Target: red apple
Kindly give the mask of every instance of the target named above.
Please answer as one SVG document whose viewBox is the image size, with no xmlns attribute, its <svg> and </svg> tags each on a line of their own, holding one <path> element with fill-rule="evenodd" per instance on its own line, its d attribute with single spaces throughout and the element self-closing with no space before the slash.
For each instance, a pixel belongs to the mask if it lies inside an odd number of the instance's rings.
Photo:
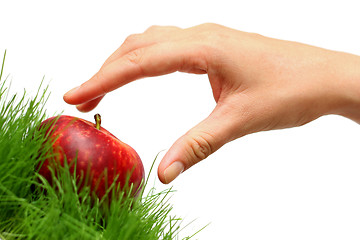
<svg viewBox="0 0 360 240">
<path fill-rule="evenodd" d="M 76 170 L 76 175 L 78 180 L 87 175 L 89 177 L 88 182 L 91 191 L 94 191 L 100 199 L 104 196 L 109 187 L 116 179 L 116 184 L 119 184 L 122 189 L 126 183 L 133 184 L 133 193 L 137 194 L 144 177 L 144 168 L 141 159 L 134 149 L 121 141 L 105 129 L 100 126 L 100 115 L 95 115 L 96 124 L 90 122 L 82 119 L 64 115 L 47 119 L 40 125 L 52 124 L 48 131 L 50 137 L 54 142 L 52 146 L 55 156 L 55 161 L 63 166 L 65 158 L 69 165 L 72 174 Z M 50 159 L 46 159 L 38 172 L 51 183 L 52 176 L 48 166 L 52 166 Z M 73 162 L 76 158 L 76 168 Z M 104 174 L 106 168 L 107 174 Z"/>
</svg>

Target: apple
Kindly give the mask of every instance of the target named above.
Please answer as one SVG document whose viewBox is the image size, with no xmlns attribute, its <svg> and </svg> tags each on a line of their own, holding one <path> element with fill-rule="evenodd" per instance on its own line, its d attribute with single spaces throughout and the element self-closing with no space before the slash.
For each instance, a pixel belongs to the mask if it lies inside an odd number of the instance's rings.
<svg viewBox="0 0 360 240">
<path fill-rule="evenodd" d="M 53 141 L 52 148 L 54 155 L 53 161 L 49 158 L 44 161 L 38 172 L 50 182 L 52 182 L 52 175 L 49 167 L 55 168 L 57 163 L 64 166 L 64 161 L 67 161 L 70 171 L 73 175 L 76 170 L 76 177 L 78 182 L 82 178 L 82 188 L 85 181 L 93 193 L 94 191 L 98 198 L 103 198 L 109 187 L 112 183 L 119 184 L 121 189 L 127 184 L 133 184 L 133 194 L 138 196 L 144 177 L 144 168 L 141 159 L 135 150 L 125 143 L 121 141 L 108 131 L 100 126 L 101 122 L 100 114 L 95 114 L 95 124 L 86 120 L 70 116 L 62 115 L 56 117 L 52 117 L 42 122 L 40 126 L 50 126 L 47 131 L 48 137 Z M 87 181 L 84 180 L 84 175 L 88 177 Z"/>
</svg>

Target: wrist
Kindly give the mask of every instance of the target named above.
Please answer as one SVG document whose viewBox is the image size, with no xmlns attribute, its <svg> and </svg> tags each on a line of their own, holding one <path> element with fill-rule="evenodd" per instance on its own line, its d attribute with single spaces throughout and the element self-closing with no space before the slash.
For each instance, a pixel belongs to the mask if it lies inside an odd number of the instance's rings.
<svg viewBox="0 0 360 240">
<path fill-rule="evenodd" d="M 360 123 L 360 56 L 350 54 L 342 53 L 337 53 L 338 55 L 336 59 L 336 72 L 334 80 L 334 91 L 337 91 L 338 95 L 338 99 L 337 104 L 334 109 L 332 113 L 340 115 L 348 118 Z"/>
</svg>

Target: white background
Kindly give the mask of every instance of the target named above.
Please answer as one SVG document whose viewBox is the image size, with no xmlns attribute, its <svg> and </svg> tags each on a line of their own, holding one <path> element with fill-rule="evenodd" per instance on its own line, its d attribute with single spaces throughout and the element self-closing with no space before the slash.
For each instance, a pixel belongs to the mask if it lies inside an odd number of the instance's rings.
<svg viewBox="0 0 360 240">
<path fill-rule="evenodd" d="M 143 161 L 147 173 L 154 158 L 159 151 L 169 148 L 175 140 L 208 115 L 215 105 L 207 77 L 180 73 L 136 81 L 107 95 L 96 110 L 88 114 L 80 113 L 63 102 L 62 94 L 90 78 L 100 67 L 104 61 L 122 42 L 129 34 L 142 32 L 152 25 L 175 25 L 181 27 L 188 27 L 207 22 L 214 22 L 245 31 L 255 32 L 271 37 L 297 41 L 335 50 L 345 51 L 360 55 L 359 7 L 356 0 L 348 1 L 307 1 L 266 0 L 238 1 L 183 0 L 179 1 L 56 1 L 0 1 L 0 53 L 7 49 L 5 73 L 10 75 L 13 91 L 21 91 L 25 88 L 31 94 L 36 91 L 43 77 L 50 86 L 51 96 L 47 106 L 49 116 L 61 112 L 91 120 L 95 111 L 102 114 L 104 127 L 137 150 Z M 284 130 L 257 133 L 229 143 L 207 159 L 183 174 L 171 184 L 177 191 L 170 200 L 174 207 L 174 214 L 185 218 L 185 222 L 198 219 L 180 235 L 182 237 L 210 222 L 209 226 L 196 237 L 200 239 L 318 239 L 360 239 L 360 158 L 359 146 L 360 126 L 350 120 L 337 116 L 325 116 L 303 127 Z M 150 179 L 159 190 L 169 187 L 161 184 L 157 179 L 155 170 Z"/>
</svg>

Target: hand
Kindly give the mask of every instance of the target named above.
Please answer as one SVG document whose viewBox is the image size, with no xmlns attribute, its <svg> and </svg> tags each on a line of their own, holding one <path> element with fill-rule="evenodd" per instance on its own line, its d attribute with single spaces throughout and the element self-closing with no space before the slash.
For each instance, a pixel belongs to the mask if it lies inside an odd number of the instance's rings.
<svg viewBox="0 0 360 240">
<path fill-rule="evenodd" d="M 177 71 L 199 74 L 207 74 L 212 87 L 213 95 L 217 105 L 209 116 L 176 141 L 163 158 L 158 169 L 159 179 L 164 183 L 169 183 L 181 173 L 207 157 L 228 142 L 251 133 L 267 130 L 300 126 L 326 114 L 339 114 L 360 122 L 360 111 L 356 111 L 360 104 L 360 61 L 358 56 L 323 49 L 298 43 L 273 39 L 256 34 L 242 32 L 213 24 L 205 24 L 183 30 L 176 27 L 152 27 L 143 33 L 129 36 L 121 46 L 109 57 L 101 68 L 91 79 L 64 95 L 64 99 L 67 103 L 76 105 L 80 111 L 90 111 L 96 106 L 105 94 L 137 79 L 171 73 Z"/>
</svg>

